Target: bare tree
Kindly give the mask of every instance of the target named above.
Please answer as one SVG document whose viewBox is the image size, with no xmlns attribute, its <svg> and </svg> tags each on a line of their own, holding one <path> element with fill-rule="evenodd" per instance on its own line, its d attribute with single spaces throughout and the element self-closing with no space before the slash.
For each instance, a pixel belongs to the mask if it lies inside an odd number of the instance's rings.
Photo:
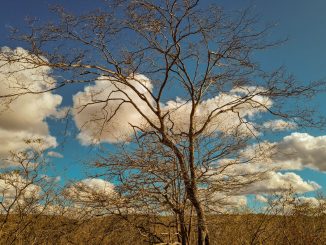
<svg viewBox="0 0 326 245">
<path fill-rule="evenodd" d="M 153 225 L 161 225 L 168 229 L 168 237 L 163 234 L 162 239 L 171 238 L 168 240 L 176 239 L 183 244 L 189 244 L 189 238 L 191 230 L 191 220 L 187 222 L 186 218 L 191 218 L 191 213 L 188 213 L 191 205 L 189 205 L 175 155 L 167 148 L 160 144 L 154 144 L 155 137 L 147 137 L 135 144 L 134 151 L 127 145 L 122 146 L 118 154 L 106 155 L 98 158 L 92 165 L 96 168 L 102 169 L 102 174 L 96 175 L 112 180 L 119 179 L 116 189 L 123 198 L 123 207 L 140 214 L 157 218 L 151 221 Z M 122 209 L 122 214 L 125 214 Z"/>
<path fill-rule="evenodd" d="M 268 113 L 273 119 L 282 118 L 298 125 L 310 125 L 314 123 L 311 119 L 309 110 L 291 110 L 285 105 L 295 99 L 303 99 L 313 95 L 324 84 L 320 82 L 308 83 L 299 83 L 282 69 L 270 73 L 262 71 L 252 57 L 255 52 L 277 44 L 278 42 L 267 42 L 265 36 L 272 26 L 259 27 L 256 18 L 251 15 L 249 9 L 238 13 L 226 14 L 218 7 L 213 5 L 208 7 L 196 0 L 155 2 L 142 0 L 130 1 L 107 1 L 100 9 L 88 14 L 76 16 L 59 8 L 53 9 L 58 15 L 58 20 L 44 25 L 31 21 L 31 32 L 26 35 L 15 35 L 29 44 L 29 54 L 5 50 L 1 55 L 1 60 L 7 64 L 20 61 L 23 69 L 42 67 L 48 67 L 61 74 L 56 83 L 35 88 L 18 83 L 19 92 L 1 95 L 0 98 L 10 101 L 18 96 L 26 94 L 39 94 L 77 83 L 87 83 L 97 80 L 96 86 L 90 85 L 84 94 L 75 97 L 74 116 L 86 142 L 98 143 L 104 141 L 115 142 L 133 138 L 139 141 L 144 138 L 153 139 L 154 146 L 168 149 L 174 163 L 172 172 L 182 184 L 181 201 L 172 205 L 176 206 L 188 201 L 194 209 L 196 215 L 198 244 L 210 244 L 205 207 L 201 192 L 204 188 L 211 192 L 227 191 L 228 185 L 224 184 L 231 172 L 222 173 L 237 163 L 245 163 L 257 157 L 244 155 L 243 151 L 247 146 L 256 142 L 256 148 L 260 147 L 263 120 L 253 115 Z M 249 181 L 238 174 L 238 178 L 233 178 L 229 186 L 242 186 Z M 159 174 L 166 164 L 165 158 L 159 166 L 148 163 Z M 134 116 L 129 120 L 121 121 L 121 112 L 128 112 Z M 164 171 L 164 184 L 156 190 L 160 192 L 171 176 Z M 120 124 L 127 125 L 128 129 L 119 131 Z M 149 186 L 154 182 L 145 175 L 143 181 L 150 181 Z M 177 95 L 183 98 L 175 101 L 170 100 Z M 130 159 L 131 169 L 134 161 Z M 160 193 L 160 199 L 165 195 Z M 220 180 L 217 176 L 224 176 Z"/>
<path fill-rule="evenodd" d="M 167 147 L 155 141 L 157 136 L 153 137 L 149 136 L 140 138 L 130 146 L 130 143 L 121 145 L 120 150 L 111 155 L 106 152 L 101 156 L 98 156 L 94 162 L 91 162 L 91 166 L 101 169 L 100 173 L 92 177 L 104 177 L 112 182 L 116 183 L 115 189 L 124 200 L 117 204 L 120 210 L 119 214 L 127 218 L 126 210 L 129 210 L 157 218 L 150 221 L 153 226 L 158 224 L 163 226 L 170 227 L 175 228 L 176 233 L 178 241 L 184 244 L 193 244 L 193 223 L 196 219 L 193 215 L 193 206 L 189 202 L 185 188 L 179 168 L 178 162 L 173 152 Z M 197 181 L 199 186 L 200 200 L 206 211 L 209 215 L 220 214 L 232 210 L 236 211 L 236 203 L 230 203 L 233 194 L 240 191 L 252 183 L 260 180 L 264 178 L 265 171 L 261 169 L 250 173 L 246 172 L 242 173 L 226 171 L 244 163 L 238 160 L 232 160 L 226 164 L 207 169 L 196 169 L 199 175 Z M 257 153 L 251 159 L 245 161 L 251 163 L 260 156 L 260 161 L 267 160 Z M 102 195 L 97 198 L 98 194 L 93 196 L 94 198 L 90 203 L 98 203 Z M 205 159 L 209 158 L 211 154 L 207 153 Z M 228 155 L 225 151 L 224 157 Z M 239 202 L 236 198 L 234 202 Z M 110 209 L 110 205 L 105 206 Z M 111 208 L 111 212 L 116 209 Z M 171 237 L 170 230 L 169 231 L 169 237 Z M 266 171 L 271 170 L 268 167 Z M 103 208 L 105 205 L 99 205 Z"/>
<path fill-rule="evenodd" d="M 56 204 L 57 184 L 55 178 L 47 176 L 44 171 L 47 166 L 45 160 L 42 156 L 42 140 L 38 139 L 26 140 L 26 142 L 30 147 L 28 150 L 21 152 L 12 152 L 6 160 L 11 162 L 15 167 L 4 169 L 0 175 L 0 210 L 1 216 L 0 227 L 1 241 L 10 244 L 25 240 L 28 237 L 37 239 L 34 235 L 31 226 L 40 221 L 42 216 L 51 213 L 50 208 Z"/>
</svg>

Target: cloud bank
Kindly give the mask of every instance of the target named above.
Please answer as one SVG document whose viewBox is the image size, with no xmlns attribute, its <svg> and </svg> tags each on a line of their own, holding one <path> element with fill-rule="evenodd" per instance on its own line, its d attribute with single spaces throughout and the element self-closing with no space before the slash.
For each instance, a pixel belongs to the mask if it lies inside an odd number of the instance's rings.
<svg viewBox="0 0 326 245">
<path fill-rule="evenodd" d="M 128 140 L 134 133 L 140 129 L 145 130 L 151 130 L 148 123 L 145 118 L 149 119 L 153 124 L 159 127 L 159 120 L 153 112 L 157 107 L 151 95 L 153 88 L 153 84 L 145 75 L 135 74 L 127 78 L 118 80 L 112 77 L 99 77 L 95 84 L 87 86 L 73 97 L 74 107 L 73 113 L 75 122 L 80 131 L 78 137 L 81 143 L 85 145 L 103 142 L 115 143 Z M 233 134 L 254 136 L 259 134 L 255 128 L 253 123 L 249 119 L 262 112 L 272 106 L 272 101 L 266 97 L 258 94 L 264 91 L 262 88 L 257 88 L 249 87 L 245 89 L 234 89 L 227 93 L 222 93 L 215 97 L 204 101 L 200 103 L 194 116 L 194 126 L 195 130 L 200 130 L 208 119 L 210 122 L 204 133 L 209 134 L 216 132 L 222 132 L 229 135 Z M 169 132 L 174 135 L 189 131 L 189 118 L 191 111 L 191 102 L 178 98 L 177 99 L 168 101 L 160 105 L 161 114 L 166 115 L 164 119 L 164 123 Z M 126 83 L 132 86 L 134 89 L 130 88 Z M 134 104 L 138 106 L 138 111 L 135 107 Z M 147 104 L 143 98 L 147 98 Z"/>
<path fill-rule="evenodd" d="M 159 126 L 158 121 L 150 107 L 156 108 L 150 94 L 153 89 L 153 84 L 147 77 L 138 74 L 127 79 L 128 83 L 132 85 L 139 94 L 148 100 L 149 104 L 144 103 L 135 92 L 120 81 L 105 77 L 100 77 L 94 85 L 86 86 L 84 91 L 77 93 L 74 97 L 74 118 L 80 133 L 78 137 L 82 144 L 86 145 L 103 142 L 115 143 L 128 140 L 138 129 L 151 130 L 144 117 L 149 118 L 155 125 Z M 243 199 L 244 195 L 251 194 L 266 194 L 279 193 L 291 188 L 297 193 L 303 193 L 317 190 L 321 187 L 315 182 L 303 180 L 298 174 L 290 172 L 281 173 L 277 171 L 300 170 L 305 167 L 314 168 L 322 171 L 326 171 L 326 136 L 314 137 L 307 134 L 294 133 L 285 137 L 279 142 L 271 142 L 265 141 L 246 148 L 240 154 L 240 164 L 231 159 L 225 159 L 218 163 L 220 167 L 229 165 L 219 177 L 226 178 L 234 176 L 240 181 L 245 181 L 245 174 L 252 174 L 263 173 L 259 181 L 246 185 L 237 192 L 235 197 L 227 195 L 223 197 L 232 203 L 233 199 Z M 227 135 L 247 136 L 260 135 L 261 131 L 273 131 L 296 130 L 297 124 L 279 119 L 267 121 L 257 126 L 254 121 L 255 117 L 271 108 L 273 103 L 269 98 L 259 95 L 264 92 L 264 88 L 255 87 L 234 88 L 227 93 L 222 93 L 199 104 L 194 116 L 195 120 L 194 125 L 195 130 L 200 130 L 210 116 L 210 122 L 204 133 L 208 135 L 218 132 Z M 181 134 L 189 130 L 189 119 L 191 108 L 191 102 L 178 98 L 160 104 L 162 113 L 167 115 L 164 123 L 170 133 L 175 134 Z M 131 102 L 135 102 L 143 114 L 142 116 L 134 107 Z M 245 99 L 246 95 L 251 95 L 249 100 Z M 251 159 L 248 163 L 242 159 Z"/>
<path fill-rule="evenodd" d="M 26 93 L 42 91 L 55 87 L 55 81 L 51 75 L 51 69 L 46 67 L 35 67 L 22 61 L 18 62 L 7 63 L 0 58 L 0 133 L 1 137 L 0 148 L 0 159 L 8 158 L 10 151 L 22 151 L 27 149 L 28 145 L 23 142 L 27 139 L 42 139 L 43 142 L 42 147 L 46 149 L 57 145 L 55 137 L 50 135 L 48 126 L 45 120 L 49 117 L 54 116 L 59 113 L 57 109 L 62 100 L 62 96 L 48 92 L 40 94 L 25 94 Z M 19 48 L 13 50 L 6 47 L 1 48 L 0 56 L 25 59 L 32 58 L 26 50 Z M 19 96 L 7 96 L 14 94 L 23 94 Z"/>
</svg>

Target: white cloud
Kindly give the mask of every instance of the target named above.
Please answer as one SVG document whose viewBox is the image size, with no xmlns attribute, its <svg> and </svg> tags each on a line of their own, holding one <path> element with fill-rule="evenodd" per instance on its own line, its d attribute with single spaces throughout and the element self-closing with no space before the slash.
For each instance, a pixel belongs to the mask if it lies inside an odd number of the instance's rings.
<svg viewBox="0 0 326 245">
<path fill-rule="evenodd" d="M 127 82 L 133 86 L 141 94 L 148 99 L 149 105 L 144 102 L 131 88 L 111 77 L 101 77 L 96 80 L 94 85 L 86 86 L 83 91 L 76 94 L 73 99 L 74 103 L 73 115 L 77 126 L 81 131 L 78 137 L 82 144 L 87 145 L 102 142 L 108 142 L 113 143 L 121 141 L 128 141 L 129 137 L 133 135 L 134 131 L 131 125 L 139 127 L 145 130 L 150 130 L 150 128 L 142 115 L 134 107 L 130 102 L 134 102 L 139 107 L 140 111 L 156 125 L 160 125 L 155 114 L 151 111 L 150 106 L 155 106 L 150 94 L 153 88 L 151 81 L 143 75 L 138 74 L 127 79 Z M 209 125 L 204 132 L 210 134 L 217 131 L 229 134 L 257 135 L 260 133 L 254 128 L 254 123 L 249 121 L 250 118 L 272 106 L 272 101 L 264 96 L 254 94 L 264 91 L 260 88 L 245 90 L 232 90 L 228 93 L 222 93 L 215 97 L 204 101 L 198 105 L 195 115 L 195 121 L 194 126 L 196 130 L 200 129 L 212 114 Z M 189 118 L 191 110 L 191 102 L 178 98 L 160 105 L 162 114 L 166 115 L 164 125 L 174 134 L 178 134 L 182 132 L 188 132 L 189 126 Z M 253 93 L 250 99 L 244 99 L 244 93 Z"/>
<path fill-rule="evenodd" d="M 265 109 L 272 106 L 272 101 L 265 96 L 258 95 L 260 92 L 264 92 L 262 88 L 245 87 L 241 89 L 240 88 L 234 89 L 227 93 L 221 93 L 214 97 L 201 102 L 198 106 L 194 116 L 194 126 L 195 130 L 200 130 L 209 118 L 210 121 L 204 132 L 209 135 L 215 132 L 221 132 L 227 135 L 250 136 L 259 135 L 259 132 L 256 130 L 254 122 L 249 120 L 256 115 L 267 110 Z M 189 119 L 192 107 L 191 102 L 178 98 L 174 101 L 169 101 L 164 105 L 162 107 L 162 111 L 169 114 L 169 117 L 166 117 L 165 125 L 171 129 L 174 133 L 189 132 Z"/>
<path fill-rule="evenodd" d="M 326 136 L 318 136 L 314 137 L 306 133 L 293 133 L 290 135 L 285 137 L 282 141 L 278 143 L 279 154 L 274 157 L 274 161 L 278 161 L 282 164 L 290 163 L 298 165 L 302 167 L 307 167 L 317 169 L 322 171 L 326 171 Z"/>
<path fill-rule="evenodd" d="M 47 154 L 48 156 L 56 158 L 63 158 L 63 155 L 57 152 L 53 151 L 49 151 Z"/>
<path fill-rule="evenodd" d="M 244 206 L 247 204 L 247 200 L 246 196 L 241 195 L 231 196 L 233 195 L 228 195 L 221 193 L 214 193 L 213 201 L 218 203 L 222 206 L 234 206 L 232 207 Z"/>
<path fill-rule="evenodd" d="M 307 192 L 314 191 L 320 188 L 320 185 L 313 181 L 304 181 L 300 176 L 296 174 L 291 172 L 283 173 L 276 172 L 270 171 L 272 172 L 267 172 L 262 180 L 253 183 L 244 187 L 240 192 L 242 194 L 265 194 L 280 193 L 292 189 L 296 193 L 303 193 Z"/>
<path fill-rule="evenodd" d="M 74 107 L 73 114 L 77 126 L 81 131 L 78 137 L 82 144 L 86 145 L 101 142 L 113 142 L 126 141 L 133 133 L 133 129 L 131 125 L 140 126 L 144 123 L 143 118 L 133 106 L 133 105 L 125 101 L 130 101 L 129 98 L 137 104 L 146 115 L 150 113 L 147 105 L 138 96 L 132 89 L 123 84 L 116 81 L 112 78 L 100 77 L 95 83 L 94 85 L 86 86 L 83 92 L 77 93 L 73 98 Z M 149 98 L 149 92 L 146 90 L 152 91 L 152 85 L 149 79 L 142 75 L 136 75 L 128 79 L 128 83 L 133 85 L 138 92 Z M 116 92 L 117 88 L 124 92 Z M 86 105 L 88 107 L 82 107 Z"/>
<path fill-rule="evenodd" d="M 278 131 L 289 130 L 297 128 L 297 125 L 293 122 L 291 122 L 285 121 L 281 119 L 276 119 L 278 120 L 273 120 L 265 122 L 262 126 L 267 130 Z"/>
<path fill-rule="evenodd" d="M 0 212 L 3 212 L 5 207 L 7 210 L 10 206 L 13 210 L 18 204 L 23 205 L 26 201 L 31 199 L 36 200 L 39 196 L 41 192 L 41 188 L 30 181 L 24 178 L 18 174 L 14 172 L 9 172 L 11 173 L 6 173 L 0 174 L 0 200 L 2 203 L 3 207 L 1 207 Z"/>
<path fill-rule="evenodd" d="M 225 159 L 218 165 L 207 172 L 205 176 L 209 178 L 212 187 L 222 185 L 225 190 L 229 187 L 231 188 L 234 195 L 242 195 L 253 194 L 257 195 L 262 194 L 267 194 L 280 193 L 290 189 L 294 191 L 294 193 L 303 193 L 317 190 L 322 187 L 313 181 L 304 181 L 298 174 L 291 172 L 280 173 L 276 171 L 282 169 L 279 164 L 275 164 L 268 162 L 254 161 L 247 163 L 242 163 L 238 161 L 230 159 Z"/>
<path fill-rule="evenodd" d="M 15 164 L 11 156 L 10 152 L 19 152 L 23 151 L 27 149 L 41 150 L 42 151 L 49 148 L 58 146 L 55 138 L 49 135 L 39 134 L 23 130 L 19 131 L 12 131 L 0 128 L 1 141 L 0 144 L 0 158 L 2 161 L 1 167 L 6 167 L 11 164 Z M 26 143 L 26 140 L 36 141 L 40 143 Z M 1 116 L 0 118 L 0 124 L 1 122 Z"/>
<path fill-rule="evenodd" d="M 12 214 L 16 213 L 33 214 L 40 213 L 52 215 L 55 214 L 62 214 L 68 208 L 60 202 L 60 206 L 57 205 L 55 198 L 50 198 L 48 190 L 54 190 L 53 184 L 61 180 L 61 176 L 52 177 L 41 174 L 38 176 L 34 175 L 33 170 L 28 176 L 21 175 L 15 171 L 0 174 L 0 200 L 1 204 L 0 209 L 0 214 Z"/>
<path fill-rule="evenodd" d="M 325 168 L 326 150 L 326 136 L 313 137 L 307 134 L 293 133 L 277 143 L 263 142 L 250 146 L 240 152 L 240 157 L 236 159 L 223 159 L 214 165 L 212 165 L 212 169 L 206 174 L 211 179 L 213 186 L 216 181 L 217 185 L 224 181 L 226 184 L 231 183 L 240 183 L 243 187 L 233 192 L 239 195 L 256 194 L 258 199 L 266 201 L 264 194 L 281 193 L 290 189 L 295 193 L 303 193 L 317 190 L 321 188 L 316 182 L 303 180 L 298 174 L 291 172 L 280 173 L 276 171 L 285 170 L 300 170 L 305 167 L 317 168 L 322 170 Z"/>
<path fill-rule="evenodd" d="M 284 137 L 281 141 L 272 143 L 267 141 L 265 141 L 249 146 L 240 152 L 240 156 L 239 159 L 223 159 L 218 163 L 220 167 L 231 165 L 225 171 L 228 173 L 240 174 L 241 172 L 252 173 L 260 171 L 297 170 L 301 170 L 306 167 L 322 171 L 326 171 L 326 136 L 312 136 L 306 133 L 293 133 Z M 248 161 L 248 163 L 240 163 L 244 162 Z"/>
<path fill-rule="evenodd" d="M 9 151 L 23 151 L 29 147 L 23 141 L 27 139 L 42 139 L 44 143 L 43 148 L 46 149 L 57 145 L 56 140 L 53 136 L 49 135 L 49 130 L 45 119 L 58 113 L 57 108 L 61 103 L 63 97 L 48 92 L 40 94 L 27 94 L 15 97 L 5 97 L 11 94 L 20 94 L 32 91 L 37 92 L 55 87 L 55 81 L 51 76 L 51 72 L 50 68 L 44 67 L 35 67 L 29 64 L 18 62 L 7 63 L 0 58 L 0 96 L 3 96 L 0 99 L 0 133 L 1 137 L 0 148 L 0 158 L 7 158 Z M 27 59 L 31 57 L 28 52 L 21 48 L 13 50 L 6 48 L 1 48 L 0 57 L 6 56 L 7 57 Z"/>
<path fill-rule="evenodd" d="M 240 96 L 234 93 L 223 93 L 215 97 L 202 102 L 198 107 L 195 114 L 195 124 L 194 126 L 195 130 L 200 130 L 208 119 L 210 115 L 214 115 L 205 131 L 206 134 L 211 134 L 217 131 L 232 135 L 236 133 L 242 135 L 257 135 L 260 133 L 254 128 L 254 124 L 247 119 L 260 112 L 264 111 L 263 107 L 257 105 L 254 101 L 260 101 L 264 104 L 269 104 L 268 100 L 260 96 L 255 96 L 251 102 L 245 102 L 236 106 L 235 105 L 241 101 Z M 188 132 L 189 126 L 189 120 L 191 109 L 191 103 L 180 99 L 175 100 L 177 101 L 168 101 L 162 109 L 164 113 L 169 112 L 169 116 L 165 123 L 167 127 L 172 128 L 174 133 Z M 230 110 L 231 106 L 235 106 L 233 110 Z"/>
<path fill-rule="evenodd" d="M 91 202 L 91 203 L 95 204 L 100 200 L 114 198 L 116 197 L 116 193 L 114 189 L 114 185 L 111 183 L 102 179 L 92 178 L 87 178 L 72 185 L 68 187 L 65 191 L 65 196 L 75 202 L 80 203 L 87 203 Z"/>
<path fill-rule="evenodd" d="M 315 208 L 320 206 L 321 205 L 326 205 L 326 200 L 324 199 L 318 199 L 315 197 L 307 197 L 301 196 L 296 198 L 296 204 L 302 205 L 306 205 L 305 204 L 311 207 L 315 207 Z"/>
<path fill-rule="evenodd" d="M 283 169 L 283 168 L 273 162 L 271 158 L 275 152 L 275 144 L 266 141 L 259 144 L 255 144 L 248 147 L 240 151 L 238 156 L 233 159 L 222 159 L 215 163 L 210 165 L 210 170 L 204 174 L 208 177 L 213 181 L 233 181 L 238 181 L 242 183 L 246 183 L 251 180 L 258 177 L 262 177 L 265 173 L 277 171 Z"/>
<path fill-rule="evenodd" d="M 262 209 L 276 215 L 289 215 L 294 213 L 292 212 L 298 212 L 303 213 L 306 215 L 321 215 L 326 213 L 326 200 L 323 198 L 309 197 L 293 195 L 293 194 L 289 192 L 285 192 L 278 195 L 270 195 L 269 198 L 268 205 L 264 205 Z M 265 203 L 267 202 L 261 201 Z"/>
<path fill-rule="evenodd" d="M 39 193 L 41 189 L 36 185 L 35 185 L 29 180 L 27 180 L 22 177 L 18 174 L 14 172 L 10 172 L 12 173 L 8 173 L 0 174 L 0 190 L 1 196 L 5 197 L 6 198 L 18 198 L 18 195 L 21 195 L 21 197 L 29 198 L 31 197 L 38 196 Z"/>
<path fill-rule="evenodd" d="M 284 148 L 280 147 L 279 143 L 273 142 L 273 143 L 266 141 L 262 141 L 262 142 L 249 146 L 244 149 L 240 152 L 240 161 L 249 162 L 233 168 L 237 169 L 237 168 L 245 170 L 250 173 L 260 171 L 264 171 L 293 170 L 298 170 L 302 169 L 302 165 L 300 162 L 291 160 L 291 158 L 288 158 L 288 154 L 285 154 Z"/>
</svg>

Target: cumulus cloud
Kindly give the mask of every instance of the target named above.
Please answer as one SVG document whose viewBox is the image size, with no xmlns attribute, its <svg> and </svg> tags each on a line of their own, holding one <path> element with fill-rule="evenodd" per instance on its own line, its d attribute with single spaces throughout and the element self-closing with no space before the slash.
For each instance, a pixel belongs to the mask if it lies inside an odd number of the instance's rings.
<svg viewBox="0 0 326 245">
<path fill-rule="evenodd" d="M 151 109 L 155 104 L 150 94 L 154 86 L 148 77 L 138 74 L 127 77 L 126 81 L 117 80 L 111 77 L 100 77 L 96 80 L 94 85 L 86 86 L 83 91 L 76 94 L 73 99 L 74 103 L 73 115 L 77 126 L 80 130 L 79 139 L 81 143 L 85 145 L 103 142 L 108 142 L 113 143 L 121 141 L 126 141 L 135 133 L 134 129 L 151 130 L 144 117 L 149 118 L 154 125 L 159 126 L 159 122 Z M 195 130 L 200 130 L 208 119 L 210 122 L 204 133 L 211 134 L 218 131 L 226 134 L 249 135 L 258 135 L 253 122 L 250 122 L 250 118 L 272 106 L 272 101 L 265 96 L 259 94 L 263 92 L 262 88 L 240 88 L 231 90 L 229 93 L 222 93 L 215 97 L 206 100 L 199 104 L 194 116 L 195 120 L 194 125 Z M 191 102 L 178 98 L 160 104 L 161 113 L 165 115 L 164 123 L 169 133 L 178 134 L 189 131 L 189 118 L 191 110 Z M 126 82 L 134 87 L 138 94 L 125 84 Z M 148 103 L 145 103 L 140 97 L 147 98 Z M 132 103 L 138 105 L 139 111 L 135 109 Z"/>
<path fill-rule="evenodd" d="M 23 197 L 28 198 L 35 196 L 39 196 L 38 195 L 41 189 L 36 185 L 32 184 L 29 180 L 24 179 L 23 177 L 18 174 L 14 172 L 10 172 L 12 173 L 5 173 L 0 175 L 0 192 L 3 197 L 12 199 L 17 197 L 17 193 Z"/>
<path fill-rule="evenodd" d="M 242 172 L 251 174 L 251 173 L 267 171 L 292 170 L 301 170 L 306 167 L 322 171 L 326 171 L 326 136 L 312 136 L 306 133 L 292 133 L 278 142 L 271 142 L 265 141 L 247 147 L 240 152 L 238 159 L 223 159 L 218 162 L 217 167 L 225 169 L 226 174 L 239 174 Z"/>
<path fill-rule="evenodd" d="M 208 179 L 212 186 L 222 186 L 225 191 L 230 186 L 234 195 L 246 195 L 250 194 L 259 195 L 280 193 L 291 189 L 295 193 L 302 193 L 314 191 L 321 188 L 316 182 L 303 180 L 298 174 L 291 172 L 284 172 L 286 173 L 277 172 L 275 168 L 279 169 L 279 165 L 275 164 L 275 165 L 268 163 L 258 162 L 244 163 L 240 163 L 234 160 L 228 159 L 230 160 L 225 159 L 218 167 L 207 172 Z"/>
<path fill-rule="evenodd" d="M 62 97 L 58 95 L 48 92 L 40 94 L 25 94 L 29 92 L 38 92 L 53 88 L 55 85 L 55 81 L 51 76 L 51 69 L 46 67 L 35 67 L 22 61 L 7 63 L 0 58 L 0 133 L 1 137 L 0 148 L 0 158 L 7 158 L 9 151 L 23 151 L 29 147 L 23 142 L 27 139 L 42 139 L 44 143 L 43 147 L 46 149 L 57 145 L 55 138 L 49 134 L 49 129 L 45 119 L 58 113 L 57 108 L 61 103 Z M 8 57 L 24 59 L 32 58 L 25 49 L 19 48 L 13 50 L 6 48 L 1 48 L 0 57 Z M 24 94 L 24 95 L 11 97 L 7 97 L 14 94 Z"/>
<path fill-rule="evenodd" d="M 291 170 L 299 170 L 303 168 L 301 162 L 295 161 L 290 160 L 282 147 L 279 146 L 280 142 L 273 142 L 263 141 L 256 144 L 251 145 L 240 151 L 239 155 L 239 159 L 233 160 L 237 163 L 242 162 L 246 163 L 234 167 L 231 171 L 237 171 L 238 175 L 240 170 L 249 173 L 268 171 Z M 222 160 L 220 164 L 228 165 L 228 161 Z"/>
<path fill-rule="evenodd" d="M 316 207 L 314 208 L 318 207 L 322 205 L 326 205 L 326 200 L 324 199 L 319 199 L 315 197 L 307 197 L 301 196 L 297 198 L 296 199 L 296 203 L 300 205 L 309 205 L 311 207 Z"/>
<path fill-rule="evenodd" d="M 3 206 L 0 210 L 1 212 L 5 211 L 2 209 L 11 207 L 13 208 L 19 204 L 24 204 L 28 200 L 34 200 L 38 198 L 41 192 L 41 188 L 30 181 L 24 178 L 17 173 L 13 172 L 9 172 L 11 173 L 6 173 L 0 174 L 0 200 Z"/>
<path fill-rule="evenodd" d="M 282 164 L 287 164 L 291 163 L 294 165 L 316 169 L 323 171 L 326 171 L 326 136 L 312 136 L 306 133 L 292 133 L 291 135 L 284 137 L 282 141 L 278 143 L 279 154 L 274 157 L 274 161 L 276 161 Z"/>
<path fill-rule="evenodd" d="M 294 132 L 284 138 L 278 142 L 270 142 L 266 141 L 252 145 L 244 149 L 240 154 L 242 158 L 247 160 L 250 159 L 249 163 L 241 166 L 235 166 L 235 168 L 245 168 L 250 172 L 257 170 L 301 170 L 306 167 L 322 171 L 326 171 L 326 136 L 313 136 L 306 133 L 302 133 Z M 227 164 L 231 160 L 226 159 L 221 161 L 220 165 Z"/>
<path fill-rule="evenodd" d="M 133 133 L 133 126 L 141 127 L 144 122 L 142 115 L 138 112 L 130 102 L 131 101 L 137 104 L 146 115 L 150 114 L 150 110 L 148 106 L 133 90 L 122 83 L 118 82 L 113 78 L 105 77 L 99 77 L 94 85 L 86 86 L 84 91 L 77 93 L 73 98 L 74 109 L 73 114 L 77 126 L 81 131 L 78 137 L 82 144 L 87 145 L 102 142 L 108 142 L 112 143 L 122 141 L 126 141 Z M 137 74 L 127 79 L 128 83 L 132 85 L 137 92 L 150 99 L 149 91 L 152 91 L 152 82 L 145 76 Z"/>
<path fill-rule="evenodd" d="M 305 181 L 298 175 L 294 173 L 290 172 L 284 173 L 270 171 L 272 172 L 266 172 L 264 178 L 260 181 L 255 182 L 246 186 L 240 190 L 240 194 L 264 194 L 280 193 L 292 189 L 296 193 L 303 193 L 307 192 L 314 191 L 320 188 L 320 185 L 313 181 Z"/>
<path fill-rule="evenodd" d="M 39 150 L 42 151 L 49 148 L 57 146 L 56 138 L 52 136 L 43 134 L 39 134 L 23 130 L 19 131 L 13 131 L 7 130 L 0 128 L 1 141 L 0 144 L 0 153 L 1 167 L 7 167 L 8 165 L 15 164 L 12 158 L 11 152 L 20 152 L 29 149 Z M 27 143 L 29 142 L 36 142 L 34 143 Z M 0 124 L 1 122 L 1 116 L 0 118 Z"/>
<path fill-rule="evenodd" d="M 244 91 L 242 90 L 233 89 L 228 93 L 222 93 L 215 97 L 204 101 L 198 105 L 194 118 L 195 124 L 194 126 L 195 130 L 200 130 L 209 118 L 210 122 L 204 133 L 211 134 L 215 132 L 221 132 L 232 135 L 236 134 L 239 135 L 247 135 L 251 136 L 260 134 L 254 127 L 254 123 L 248 120 L 258 113 L 263 112 L 272 105 L 272 101 L 266 97 L 254 94 L 261 90 L 257 88 L 259 91 L 245 91 L 248 93 L 252 93 L 251 99 L 249 100 L 242 99 Z M 169 118 L 166 122 L 166 125 L 172 129 L 175 133 L 188 132 L 189 128 L 189 120 L 191 109 L 191 102 L 180 99 L 175 100 L 177 101 L 168 101 L 162 109 L 164 112 L 169 114 Z"/>
<path fill-rule="evenodd" d="M 257 180 L 270 177 L 265 173 L 280 171 L 278 170 L 283 170 L 283 164 L 273 162 L 272 157 L 276 150 L 275 144 L 266 141 L 259 144 L 255 144 L 248 147 L 240 151 L 238 156 L 236 158 L 222 159 L 210 165 L 209 170 L 204 169 L 204 176 L 214 183 L 222 182 L 232 184 L 230 183 L 245 185 L 253 181 L 253 180 Z"/>
<path fill-rule="evenodd" d="M 71 200 L 78 203 L 88 203 L 90 202 L 96 204 L 97 201 L 102 200 L 104 198 L 108 199 L 115 198 L 116 194 L 115 190 L 114 189 L 114 185 L 111 183 L 102 179 L 94 178 L 89 178 L 82 180 L 66 188 L 65 192 L 65 196 Z"/>
<path fill-rule="evenodd" d="M 264 195 L 280 193 L 291 190 L 295 193 L 302 193 L 314 191 L 322 188 L 316 182 L 303 180 L 298 174 L 291 172 L 277 172 L 279 171 L 300 170 L 306 167 L 325 170 L 326 148 L 326 137 L 322 136 L 314 137 L 308 134 L 302 133 L 294 133 L 285 137 L 279 142 L 272 142 L 265 141 L 258 144 L 252 145 L 241 151 L 238 158 L 234 159 L 223 159 L 211 166 L 211 170 L 206 173 L 212 184 L 217 183 L 217 186 L 224 182 L 226 186 L 235 183 L 240 184 L 240 188 L 235 190 L 234 194 L 239 195 L 256 194 L 256 199 L 264 202 L 268 201 Z"/>
<path fill-rule="evenodd" d="M 53 184 L 61 180 L 61 176 L 51 177 L 47 175 L 41 174 L 37 176 L 33 174 L 26 176 L 22 175 L 15 171 L 3 173 L 0 174 L 0 214 L 12 214 L 17 213 L 33 214 L 40 213 L 52 215 L 55 214 L 62 214 L 69 207 L 56 205 L 56 200 L 48 198 L 49 190 L 53 190 Z"/>
</svg>

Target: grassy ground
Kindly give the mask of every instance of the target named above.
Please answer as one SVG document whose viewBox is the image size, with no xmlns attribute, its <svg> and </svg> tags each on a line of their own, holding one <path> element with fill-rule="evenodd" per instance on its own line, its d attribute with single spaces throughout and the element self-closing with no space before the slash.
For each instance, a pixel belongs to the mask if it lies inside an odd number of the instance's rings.
<svg viewBox="0 0 326 245">
<path fill-rule="evenodd" d="M 163 242 L 177 241 L 176 230 L 171 224 L 172 218 L 164 217 L 155 218 L 155 220 L 163 223 L 154 225 L 150 223 L 148 217 L 127 217 L 128 221 L 124 220 L 117 216 L 113 216 L 102 218 L 95 218 L 87 220 L 78 220 L 55 216 L 30 216 L 26 217 L 12 216 L 5 222 L 2 216 L 2 224 L 0 240 L 0 244 L 101 244 L 124 245 L 133 245 L 154 244 L 159 241 L 158 236 Z M 290 216 L 284 216 L 250 214 L 246 215 L 224 215 L 212 216 L 208 218 L 211 239 L 213 244 L 226 245 L 235 244 L 280 244 L 309 245 L 318 244 L 322 245 L 326 244 L 326 215 L 315 217 L 302 215 Z M 190 238 L 191 244 L 195 244 L 195 238 L 194 231 Z M 146 231 L 152 231 L 152 237 L 148 237 Z"/>
</svg>

